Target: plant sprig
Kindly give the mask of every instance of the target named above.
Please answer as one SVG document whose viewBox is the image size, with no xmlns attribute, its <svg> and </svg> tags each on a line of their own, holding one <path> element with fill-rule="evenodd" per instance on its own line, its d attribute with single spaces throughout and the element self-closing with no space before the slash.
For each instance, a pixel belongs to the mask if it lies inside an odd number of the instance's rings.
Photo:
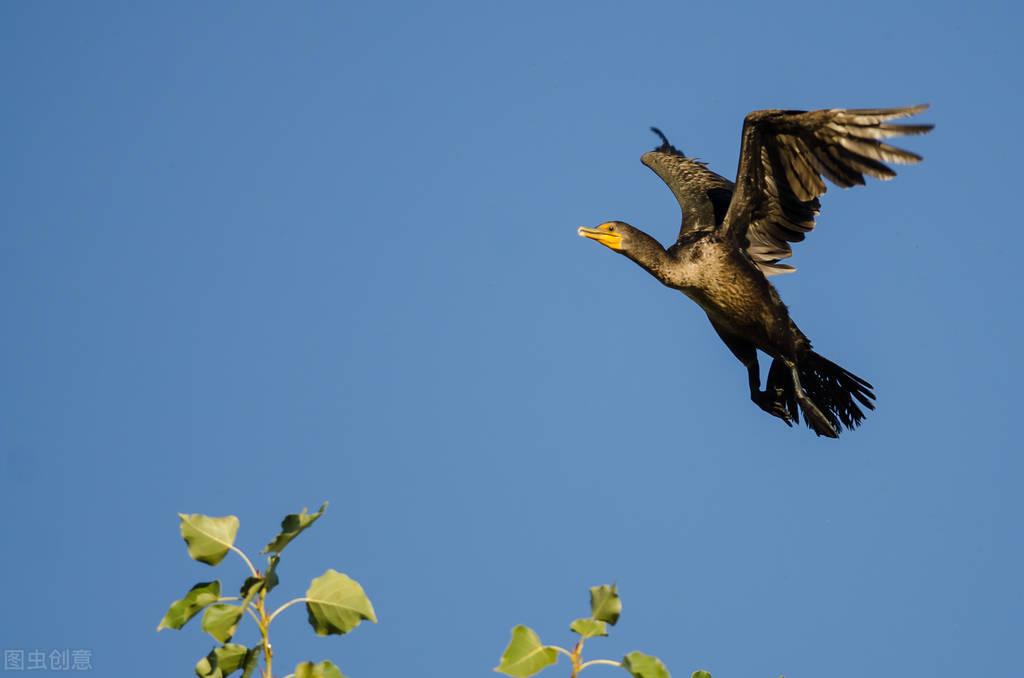
<svg viewBox="0 0 1024 678">
<path fill-rule="evenodd" d="M 312 581 L 305 595 L 291 599 L 271 611 L 267 604 L 267 596 L 279 583 L 277 569 L 283 549 L 322 516 L 328 504 L 324 502 L 316 513 L 288 514 L 281 523 L 281 531 L 261 552 L 267 556 L 267 568 L 261 572 L 244 551 L 234 545 L 239 526 L 237 516 L 214 517 L 198 514 L 179 514 L 181 535 L 193 560 L 215 567 L 231 552 L 236 553 L 246 565 L 249 575 L 240 587 L 239 596 L 222 597 L 220 580 L 197 583 L 180 599 L 173 602 L 157 627 L 157 631 L 167 628 L 180 629 L 202 611 L 202 628 L 221 644 L 196 664 L 195 671 L 200 678 L 223 678 L 237 671 L 242 671 L 242 678 L 249 678 L 257 670 L 259 659 L 263 659 L 262 678 L 272 678 L 273 651 L 268 630 L 275 618 L 290 607 L 299 603 L 305 603 L 310 625 L 318 635 L 340 635 L 350 632 L 364 620 L 377 621 L 373 606 L 359 583 L 334 569 L 329 569 Z M 329 661 L 317 663 L 301 662 L 289 676 L 296 678 L 344 678 L 337 666 Z M 230 642 L 245 614 L 256 622 L 260 635 L 260 643 L 252 648 Z"/>
<path fill-rule="evenodd" d="M 572 621 L 569 629 L 580 637 L 570 650 L 560 646 L 543 644 L 537 633 L 527 626 L 519 625 L 513 628 L 511 639 L 494 670 L 514 678 L 529 678 L 557 662 L 560 655 L 567 656 L 571 664 L 570 678 L 576 678 L 584 670 L 595 665 L 607 665 L 622 668 L 636 678 L 671 678 L 668 670 L 662 661 L 656 657 L 639 652 L 631 652 L 620 660 L 600 659 L 583 660 L 584 643 L 590 638 L 608 636 L 608 626 L 614 626 L 620 617 L 622 605 L 615 585 L 603 585 L 590 588 L 591 616 Z M 710 674 L 703 670 L 692 673 L 692 678 L 711 678 Z"/>
</svg>

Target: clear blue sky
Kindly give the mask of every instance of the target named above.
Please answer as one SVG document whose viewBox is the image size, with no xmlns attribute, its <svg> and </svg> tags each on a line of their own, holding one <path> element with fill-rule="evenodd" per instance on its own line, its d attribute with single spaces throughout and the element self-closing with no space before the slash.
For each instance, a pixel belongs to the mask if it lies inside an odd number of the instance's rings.
<svg viewBox="0 0 1024 678">
<path fill-rule="evenodd" d="M 331 500 L 328 516 L 286 551 L 278 600 L 300 594 L 329 565 L 363 582 L 381 619 L 343 638 L 315 638 L 300 607 L 274 626 L 279 663 L 330 657 L 351 676 L 489 676 L 514 624 L 526 622 L 551 642 L 571 643 L 567 623 L 586 612 L 588 585 L 618 581 L 626 607 L 612 638 L 590 642 L 593 658 L 639 649 L 661 656 L 677 678 L 702 667 L 724 677 L 1019 676 L 1024 584 L 1021 418 L 1020 115 L 1020 11 L 1009 4 L 869 2 L 835 8 L 819 3 L 530 3 L 388 4 L 128 3 L 4 3 L 0 11 L 0 179 L 5 188 L 0 206 L 0 507 L 6 516 L 2 648 L 90 648 L 96 676 L 181 676 L 213 645 L 200 630 L 153 632 L 167 605 L 196 581 L 242 577 L 237 559 L 212 569 L 188 560 L 177 532 L 176 511 L 240 515 L 239 545 L 255 552 L 273 535 L 283 514 Z M 672 196 L 638 159 L 656 143 L 647 126 L 660 125 L 676 145 L 732 176 L 743 115 L 756 108 L 906 105 L 930 101 L 935 133 L 906 143 L 927 158 L 891 182 L 825 195 L 818 231 L 796 251 L 799 273 L 777 282 L 796 319 L 821 352 L 876 383 L 880 406 L 863 428 L 834 443 L 782 425 L 749 403 L 744 373 L 694 305 L 625 260 L 575 235 L 576 226 L 621 218 L 671 242 L 680 217 Z"/>
</svg>

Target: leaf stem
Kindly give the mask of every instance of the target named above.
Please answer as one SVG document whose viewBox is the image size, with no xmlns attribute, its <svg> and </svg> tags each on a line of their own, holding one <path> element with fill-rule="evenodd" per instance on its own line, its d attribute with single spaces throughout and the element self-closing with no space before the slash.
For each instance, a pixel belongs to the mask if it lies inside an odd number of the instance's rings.
<svg viewBox="0 0 1024 678">
<path fill-rule="evenodd" d="M 246 611 L 254 620 L 258 625 L 262 627 L 262 624 L 260 619 L 256 612 L 253 611 L 252 607 L 246 607 Z"/>
<path fill-rule="evenodd" d="M 556 646 L 552 645 L 550 647 L 560 653 L 572 658 L 572 654 L 567 650 L 559 646 Z"/>
<path fill-rule="evenodd" d="M 238 548 L 233 545 L 229 545 L 229 549 L 235 552 L 244 560 L 254 578 L 259 576 L 257 571 L 250 560 L 247 556 L 242 550 Z"/>
<path fill-rule="evenodd" d="M 285 603 L 278 608 L 272 613 L 269 616 L 267 620 L 267 625 L 269 625 L 277 615 L 287 608 L 295 604 L 302 602 L 306 602 L 310 600 L 304 597 L 300 597 L 289 601 Z"/>
<path fill-rule="evenodd" d="M 612 666 L 621 667 L 622 663 L 618 661 L 603 659 L 596 659 L 585 662 L 579 666 L 579 670 L 582 671 L 583 669 L 593 665 L 608 665 Z"/>
</svg>

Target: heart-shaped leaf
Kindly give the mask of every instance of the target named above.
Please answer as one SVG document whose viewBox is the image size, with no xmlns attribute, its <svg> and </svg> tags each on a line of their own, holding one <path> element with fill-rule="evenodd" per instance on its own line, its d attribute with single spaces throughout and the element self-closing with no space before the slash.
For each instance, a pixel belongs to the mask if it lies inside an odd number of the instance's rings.
<svg viewBox="0 0 1024 678">
<path fill-rule="evenodd" d="M 275 555 L 269 558 L 268 567 L 265 574 L 247 577 L 240 589 L 240 595 L 248 602 L 264 588 L 268 594 L 280 582 L 276 573 L 276 568 L 280 557 Z"/>
<path fill-rule="evenodd" d="M 603 585 L 590 588 L 590 601 L 593 619 L 615 625 L 621 613 L 621 602 L 615 585 Z"/>
<path fill-rule="evenodd" d="M 295 678 L 345 678 L 338 667 L 331 662 L 326 660 L 319 663 L 305 662 L 298 664 L 294 673 Z"/>
<path fill-rule="evenodd" d="M 202 582 L 195 585 L 188 591 L 184 598 L 174 601 L 157 627 L 157 631 L 167 628 L 180 629 L 192 618 L 207 606 L 216 602 L 220 595 L 220 581 Z"/>
<path fill-rule="evenodd" d="M 371 603 L 360 584 L 342 573 L 329 569 L 321 576 L 313 580 L 305 596 L 309 622 L 318 635 L 339 634 L 349 633 L 365 619 L 376 623 L 377 619 Z"/>
<path fill-rule="evenodd" d="M 268 559 L 268 567 L 264 576 L 265 578 L 265 589 L 268 594 L 273 589 L 278 585 L 279 581 L 276 571 L 280 558 L 276 554 Z"/>
<path fill-rule="evenodd" d="M 622 662 L 623 667 L 635 678 L 671 678 L 666 666 L 656 657 L 638 652 L 633 652 L 626 655 Z"/>
<path fill-rule="evenodd" d="M 187 544 L 189 554 L 191 558 L 209 565 L 216 565 L 221 562 L 234 542 L 239 526 L 239 521 L 236 516 L 212 517 L 199 514 L 179 514 L 181 535 Z"/>
<path fill-rule="evenodd" d="M 281 531 L 274 540 L 267 544 L 263 551 L 265 553 L 279 553 L 296 537 L 322 516 L 329 503 L 325 501 L 317 512 L 310 515 L 304 507 L 301 514 L 288 514 L 281 523 Z"/>
<path fill-rule="evenodd" d="M 250 678 L 257 670 L 260 648 L 258 647 L 252 647 L 250 651 L 243 663 L 241 678 Z"/>
<path fill-rule="evenodd" d="M 590 638 L 600 636 L 608 636 L 606 622 L 596 620 L 591 618 L 580 618 L 571 623 L 570 630 L 578 634 L 584 638 Z"/>
<path fill-rule="evenodd" d="M 221 643 L 227 643 L 235 633 L 238 624 L 243 614 L 243 608 L 237 605 L 221 604 L 215 604 L 207 608 L 202 621 L 202 629 Z"/>
<path fill-rule="evenodd" d="M 240 595 L 244 598 L 249 597 L 250 592 L 254 595 L 258 593 L 265 585 L 265 579 L 261 576 L 248 576 L 245 580 L 240 589 Z"/>
<path fill-rule="evenodd" d="M 499 665 L 493 670 L 517 678 L 527 678 L 556 663 L 558 658 L 557 651 L 552 647 L 543 645 L 538 636 L 530 627 L 519 625 L 513 628 L 510 642 L 501 656 Z"/>
<path fill-rule="evenodd" d="M 241 678 L 247 678 L 252 672 L 256 665 L 258 657 L 258 648 L 250 649 L 238 644 L 227 644 L 221 647 L 214 648 L 210 653 L 196 664 L 195 671 L 200 678 L 223 678 L 240 669 L 244 670 Z"/>
</svg>

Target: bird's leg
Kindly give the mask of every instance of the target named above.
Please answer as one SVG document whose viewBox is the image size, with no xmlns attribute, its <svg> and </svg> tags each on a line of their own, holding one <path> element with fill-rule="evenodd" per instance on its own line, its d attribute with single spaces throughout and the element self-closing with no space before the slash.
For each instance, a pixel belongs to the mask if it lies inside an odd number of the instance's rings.
<svg viewBox="0 0 1024 678">
<path fill-rule="evenodd" d="M 774 358 L 769 369 L 766 384 L 766 390 L 776 394 L 776 398 L 784 403 L 790 418 L 795 423 L 799 423 L 799 411 L 794 390 L 790 387 L 790 379 L 788 369 L 782 358 Z"/>
<path fill-rule="evenodd" d="M 757 350 L 754 344 L 723 329 L 709 316 L 712 325 L 718 335 L 734 355 L 748 369 L 748 379 L 751 400 L 760 408 L 766 412 L 781 419 L 788 425 L 792 425 L 791 418 L 785 405 L 785 395 L 782 388 L 771 388 L 762 392 L 760 388 L 760 377 Z"/>
<path fill-rule="evenodd" d="M 764 411 L 783 420 L 788 426 L 792 426 L 792 422 L 784 401 L 784 391 L 780 388 L 760 390 L 760 377 L 759 364 L 755 350 L 748 359 L 744 361 L 748 371 L 748 378 L 751 400 Z"/>
</svg>

